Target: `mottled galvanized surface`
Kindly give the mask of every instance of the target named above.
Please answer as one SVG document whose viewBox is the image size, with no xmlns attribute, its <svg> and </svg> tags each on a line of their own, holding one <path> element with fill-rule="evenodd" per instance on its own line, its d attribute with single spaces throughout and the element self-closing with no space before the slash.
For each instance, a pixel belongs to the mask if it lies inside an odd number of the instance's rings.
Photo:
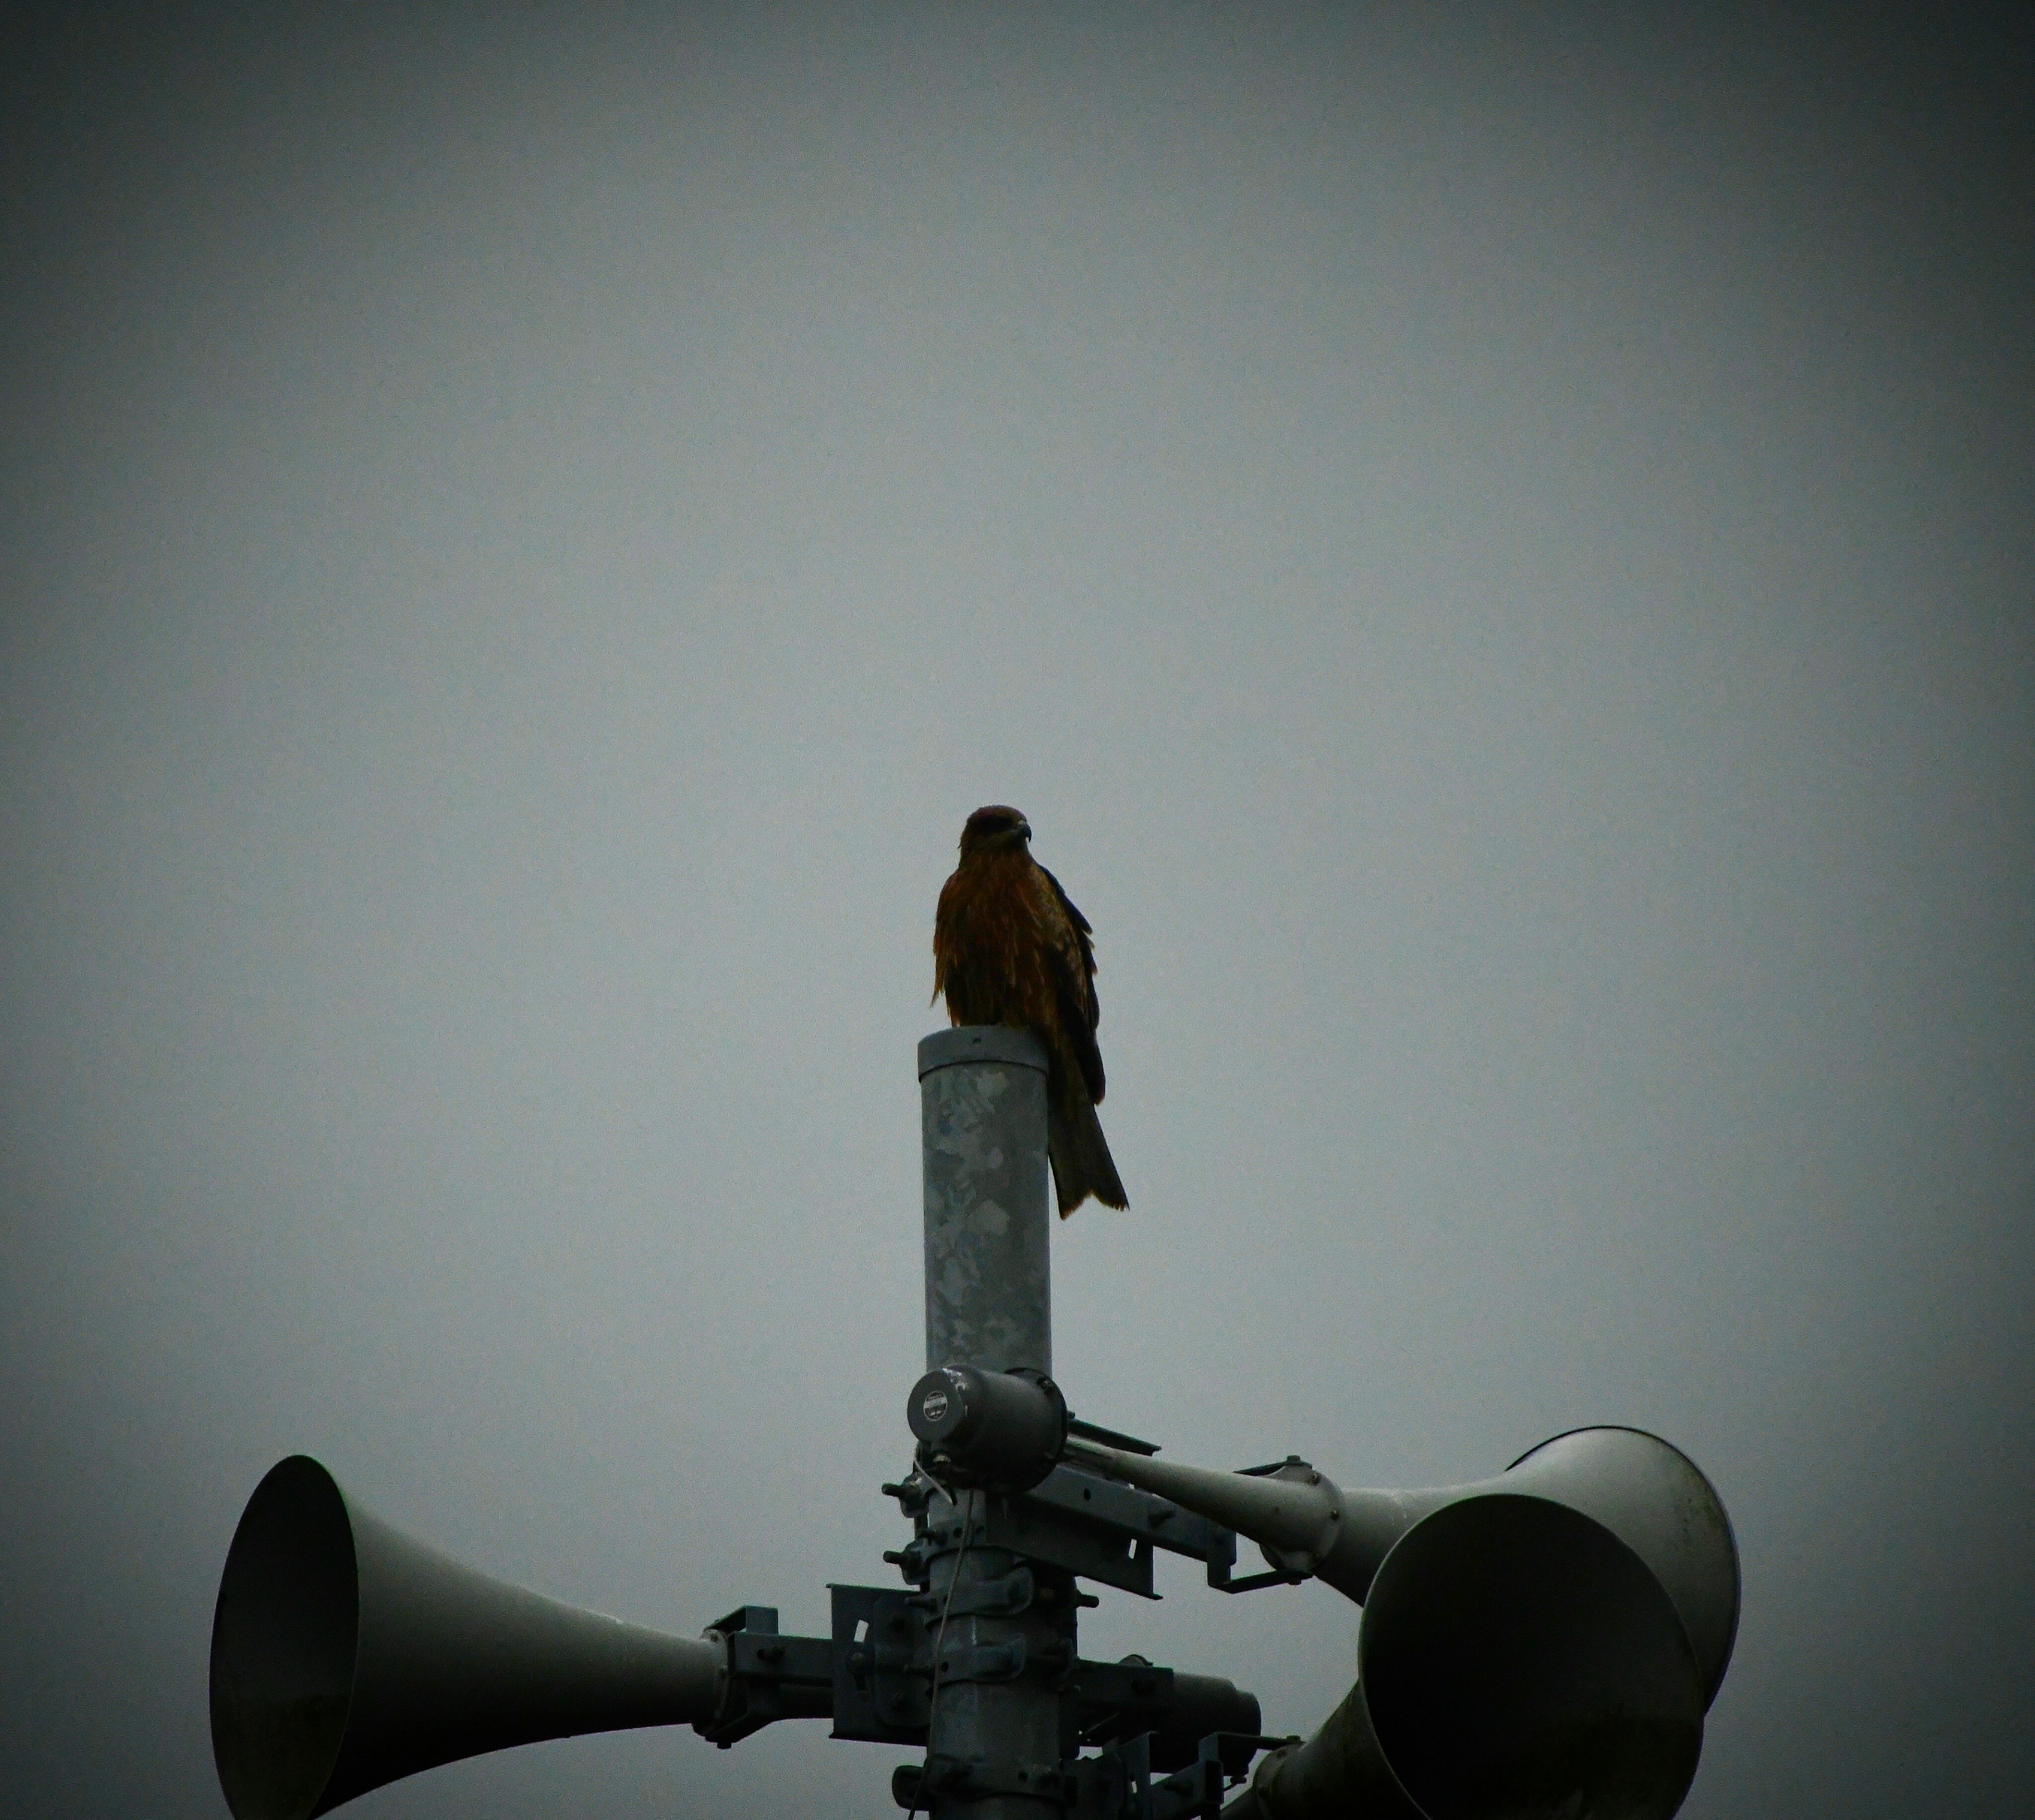
<svg viewBox="0 0 2035 1820">
<path fill-rule="evenodd" d="M 1027 1366 L 1050 1373 L 1051 1359 L 1045 1051 L 1030 1032 L 996 1026 L 965 1026 L 930 1035 L 919 1044 L 923 1165 L 927 1363 L 929 1369 L 957 1363 L 995 1371 Z"/>
<path fill-rule="evenodd" d="M 929 1036 L 919 1044 L 923 1158 L 927 1367 L 954 1363 L 999 1371 L 1021 1366 L 1051 1371 L 1051 1347 L 1045 1050 L 1029 1032 L 995 1026 L 964 1026 Z M 1016 1645 L 1026 1650 L 1025 1667 L 1010 1676 L 979 1679 L 963 1672 L 940 1674 L 928 1742 L 931 1758 L 973 1765 L 995 1784 L 1024 1766 L 1056 1762 L 1062 1745 L 1053 1662 L 1074 1660 L 1075 1615 L 1070 1577 L 1034 1562 L 1025 1566 L 1041 1596 L 1021 1612 L 954 1617 L 942 1650 L 957 1664 L 973 1651 Z M 980 1544 L 982 1492 L 959 1494 L 974 1521 L 939 1498 L 930 1532 L 947 1544 L 933 1567 L 932 1590 L 942 1600 L 1014 1571 L 1020 1557 Z M 1058 1805 L 979 1783 L 934 1794 L 928 1820 L 1040 1820 Z M 974 1534 L 977 1546 L 963 1548 L 964 1531 Z"/>
</svg>

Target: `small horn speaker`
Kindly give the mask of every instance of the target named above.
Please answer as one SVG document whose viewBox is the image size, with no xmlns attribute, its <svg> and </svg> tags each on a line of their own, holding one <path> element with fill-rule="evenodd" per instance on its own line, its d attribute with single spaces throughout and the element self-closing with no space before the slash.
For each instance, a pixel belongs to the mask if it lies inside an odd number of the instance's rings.
<svg viewBox="0 0 2035 1820">
<path fill-rule="evenodd" d="M 248 1503 L 229 1551 L 216 1609 L 210 1657 L 211 1729 L 220 1782 L 235 1820 L 310 1820 L 362 1793 L 424 1769 L 512 1746 L 559 1736 L 705 1720 L 716 1708 L 724 1656 L 713 1643 L 659 1632 L 570 1606 L 480 1574 L 378 1519 L 348 1496 L 317 1461 L 300 1455 L 282 1461 L 265 1476 Z"/>
</svg>

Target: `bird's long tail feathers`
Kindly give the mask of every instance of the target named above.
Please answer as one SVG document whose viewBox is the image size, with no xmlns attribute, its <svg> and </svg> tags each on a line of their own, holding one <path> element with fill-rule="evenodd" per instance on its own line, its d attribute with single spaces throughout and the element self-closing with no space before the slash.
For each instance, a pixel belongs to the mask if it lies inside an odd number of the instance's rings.
<svg viewBox="0 0 2035 1820">
<path fill-rule="evenodd" d="M 1064 1219 L 1091 1194 L 1104 1205 L 1119 1209 L 1127 1209 L 1127 1198 L 1116 1170 L 1095 1107 L 1085 1092 L 1074 1092 L 1058 1096 L 1048 1114 L 1048 1152 L 1054 1175 L 1060 1216 Z"/>
</svg>

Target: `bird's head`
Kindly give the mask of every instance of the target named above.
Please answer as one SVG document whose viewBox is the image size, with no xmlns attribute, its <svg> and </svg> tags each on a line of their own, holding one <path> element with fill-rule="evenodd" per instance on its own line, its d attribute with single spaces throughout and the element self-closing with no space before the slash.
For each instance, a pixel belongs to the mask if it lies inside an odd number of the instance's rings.
<svg viewBox="0 0 2035 1820">
<path fill-rule="evenodd" d="M 1022 848 L 1031 837 L 1031 827 L 1021 813 L 1006 806 L 988 806 L 977 809 L 966 821 L 958 845 L 963 858 L 981 853 Z"/>
</svg>

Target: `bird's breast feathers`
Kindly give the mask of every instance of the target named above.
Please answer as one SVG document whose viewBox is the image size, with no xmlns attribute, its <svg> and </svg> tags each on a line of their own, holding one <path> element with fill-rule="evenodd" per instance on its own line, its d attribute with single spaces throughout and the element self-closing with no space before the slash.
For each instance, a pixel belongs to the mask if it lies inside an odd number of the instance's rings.
<svg viewBox="0 0 2035 1820">
<path fill-rule="evenodd" d="M 1057 898 L 1038 867 L 1022 852 L 983 853 L 963 863 L 948 881 L 941 894 L 935 927 L 936 990 L 946 993 L 950 1012 L 960 1021 L 1045 1024 L 1053 1020 L 1055 1008 L 1046 957 L 1063 946 Z"/>
</svg>

